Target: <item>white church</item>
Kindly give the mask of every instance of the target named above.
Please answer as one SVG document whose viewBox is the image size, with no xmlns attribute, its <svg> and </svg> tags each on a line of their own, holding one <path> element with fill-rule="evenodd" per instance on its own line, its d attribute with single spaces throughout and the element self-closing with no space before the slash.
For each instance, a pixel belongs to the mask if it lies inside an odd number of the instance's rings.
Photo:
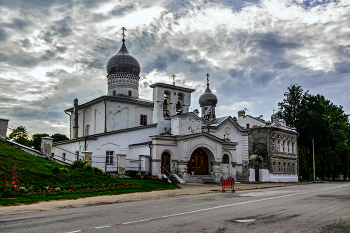
<svg viewBox="0 0 350 233">
<path fill-rule="evenodd" d="M 52 154 L 63 161 L 71 162 L 77 159 L 86 159 L 94 166 L 100 167 L 106 172 L 123 174 L 126 170 L 132 170 L 147 174 L 156 175 L 164 174 L 182 183 L 187 182 L 204 182 L 217 181 L 222 177 L 232 177 L 237 181 L 249 181 L 249 172 L 248 129 L 239 125 L 237 119 L 230 116 L 216 117 L 215 109 L 218 102 L 216 95 L 211 92 L 209 85 L 209 75 L 207 75 L 207 87 L 204 93 L 199 97 L 199 104 L 201 108 L 201 117 L 198 110 L 189 113 L 191 101 L 191 95 L 195 90 L 190 88 L 173 84 L 157 83 L 150 85 L 153 90 L 153 100 L 139 99 L 140 62 L 127 51 L 124 37 L 119 52 L 110 58 L 106 66 L 108 85 L 108 94 L 79 105 L 78 100 L 74 99 L 74 106 L 64 111 L 70 116 L 70 140 L 53 143 Z"/>
</svg>

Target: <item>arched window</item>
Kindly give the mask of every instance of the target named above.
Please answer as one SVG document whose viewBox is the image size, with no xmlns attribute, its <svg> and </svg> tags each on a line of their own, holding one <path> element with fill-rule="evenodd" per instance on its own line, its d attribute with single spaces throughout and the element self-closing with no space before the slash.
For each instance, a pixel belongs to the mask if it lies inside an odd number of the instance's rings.
<svg viewBox="0 0 350 233">
<path fill-rule="evenodd" d="M 278 152 L 280 152 L 280 141 L 278 141 Z"/>
<path fill-rule="evenodd" d="M 293 162 L 292 165 L 292 173 L 295 173 L 295 167 Z"/>
<path fill-rule="evenodd" d="M 130 89 L 128 92 L 128 96 L 132 96 L 132 91 Z"/>
<path fill-rule="evenodd" d="M 226 154 L 224 154 L 222 158 L 222 163 L 227 163 L 225 164 L 229 163 L 229 156 Z"/>
<path fill-rule="evenodd" d="M 286 171 L 286 163 L 284 161 L 283 166 L 283 173 L 287 172 Z"/>
<path fill-rule="evenodd" d="M 290 163 L 288 163 L 287 168 L 287 172 L 290 173 Z"/>
</svg>

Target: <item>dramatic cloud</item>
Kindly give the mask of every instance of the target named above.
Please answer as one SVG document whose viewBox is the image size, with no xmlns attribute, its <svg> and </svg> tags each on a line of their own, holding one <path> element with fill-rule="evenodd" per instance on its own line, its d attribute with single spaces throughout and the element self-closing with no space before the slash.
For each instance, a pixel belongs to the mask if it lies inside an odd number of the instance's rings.
<svg viewBox="0 0 350 233">
<path fill-rule="evenodd" d="M 107 93 L 107 86 L 105 66 L 109 58 L 119 51 L 121 44 L 121 27 L 127 27 L 126 44 L 130 53 L 139 60 L 142 67 L 140 77 L 140 98 L 152 99 L 152 91 L 149 87 L 152 83 L 161 82 L 172 83 L 171 75 L 176 73 L 176 84 L 188 86 L 197 90 L 193 93 L 191 110 L 198 108 L 198 99 L 206 87 L 206 74 L 210 73 L 210 88 L 218 97 L 217 116 L 236 116 L 238 111 L 244 108 L 250 109 L 248 114 L 255 116 L 264 115 L 264 119 L 269 119 L 278 102 L 284 98 L 283 94 L 291 84 L 297 84 L 314 94 L 321 93 L 335 104 L 343 106 L 348 114 L 350 110 L 350 67 L 350 6 L 346 0 L 222 0 L 218 1 L 198 0 L 190 1 L 182 0 L 164 1 L 138 0 L 125 2 L 120 0 L 88 1 L 48 1 L 44 0 L 28 1 L 22 0 L 0 1 L 0 118 L 9 118 L 11 127 L 24 126 L 32 133 L 69 133 L 68 117 L 63 111 L 72 106 L 73 98 L 78 98 L 81 104 Z"/>
</svg>

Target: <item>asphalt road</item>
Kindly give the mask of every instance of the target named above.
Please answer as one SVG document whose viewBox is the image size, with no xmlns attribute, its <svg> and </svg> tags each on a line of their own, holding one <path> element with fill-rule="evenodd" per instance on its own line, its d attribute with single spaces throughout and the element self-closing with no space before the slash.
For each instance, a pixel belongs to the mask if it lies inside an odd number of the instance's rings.
<svg viewBox="0 0 350 233">
<path fill-rule="evenodd" d="M 227 193 L 217 193 L 151 200 L 85 207 L 81 208 L 75 208 L 0 216 L 0 232 L 100 232 L 215 232 L 350 232 L 350 182 L 332 182 L 328 183 L 293 186 Z"/>
</svg>

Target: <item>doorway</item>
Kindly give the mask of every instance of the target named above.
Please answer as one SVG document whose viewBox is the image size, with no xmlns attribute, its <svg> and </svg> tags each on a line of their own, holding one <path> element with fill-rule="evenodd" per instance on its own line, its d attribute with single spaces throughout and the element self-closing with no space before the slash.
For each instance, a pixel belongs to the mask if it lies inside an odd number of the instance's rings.
<svg viewBox="0 0 350 233">
<path fill-rule="evenodd" d="M 161 167 L 166 169 L 168 172 L 172 172 L 170 170 L 170 154 L 168 152 L 164 152 L 161 157 Z"/>
<path fill-rule="evenodd" d="M 191 175 L 193 171 L 194 173 L 194 175 L 207 175 L 208 173 L 208 157 L 204 151 L 203 149 L 199 148 L 192 153 L 189 163 L 188 161 L 188 171 Z"/>
</svg>

